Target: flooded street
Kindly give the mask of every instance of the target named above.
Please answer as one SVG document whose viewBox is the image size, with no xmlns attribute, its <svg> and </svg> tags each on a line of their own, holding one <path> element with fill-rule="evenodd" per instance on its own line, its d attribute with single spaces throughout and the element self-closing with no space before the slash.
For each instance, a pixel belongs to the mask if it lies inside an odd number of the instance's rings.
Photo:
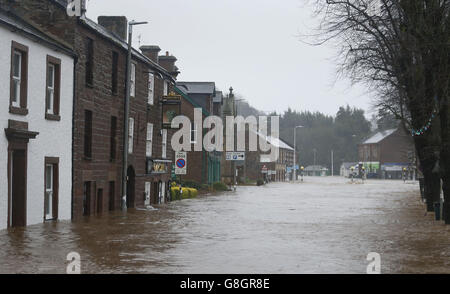
<svg viewBox="0 0 450 294">
<path fill-rule="evenodd" d="M 395 181 L 369 181 L 365 184 L 349 184 L 346 178 L 305 178 L 305 183 L 273 183 L 264 187 L 240 187 L 234 192 L 171 203 L 153 211 L 137 210 L 126 213 L 118 212 L 90 218 L 78 223 L 63 222 L 38 225 L 19 230 L 0 231 L 0 273 L 66 273 L 66 255 L 74 251 L 81 255 L 81 273 L 298 273 L 366 273 L 367 262 L 366 258 L 369 251 L 381 254 L 381 273 L 450 273 L 450 227 L 434 221 L 432 214 L 426 215 L 418 191 L 418 184 Z"/>
</svg>

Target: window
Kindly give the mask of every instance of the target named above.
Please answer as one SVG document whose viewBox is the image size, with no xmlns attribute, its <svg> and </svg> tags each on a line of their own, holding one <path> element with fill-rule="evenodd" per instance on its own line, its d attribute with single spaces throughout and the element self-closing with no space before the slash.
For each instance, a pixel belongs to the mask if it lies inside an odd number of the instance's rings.
<svg viewBox="0 0 450 294">
<path fill-rule="evenodd" d="M 162 158 L 166 158 L 167 156 L 167 129 L 163 129 L 162 132 Z"/>
<path fill-rule="evenodd" d="M 55 158 L 45 157 L 45 171 L 44 178 L 45 184 L 44 207 L 44 220 L 54 220 L 58 218 L 58 172 L 59 158 Z"/>
<path fill-rule="evenodd" d="M 117 118 L 114 116 L 112 116 L 111 119 L 111 125 L 110 144 L 110 160 L 113 161 L 116 159 L 116 155 L 117 137 Z"/>
<path fill-rule="evenodd" d="M 198 129 L 197 131 L 197 126 L 193 121 L 191 124 L 191 142 L 192 144 L 196 144 L 197 142 L 197 135 Z"/>
<path fill-rule="evenodd" d="M 149 123 L 147 125 L 147 129 L 146 146 L 146 157 L 150 158 L 151 156 L 152 158 L 152 149 L 153 131 L 153 124 Z"/>
<path fill-rule="evenodd" d="M 163 95 L 166 96 L 168 95 L 168 91 L 169 85 L 167 81 L 164 81 L 164 90 Z"/>
<path fill-rule="evenodd" d="M 59 114 L 60 96 L 61 70 L 60 72 L 61 65 L 61 61 L 58 59 L 47 55 L 47 75 L 46 98 L 46 119 L 53 120 L 60 120 Z"/>
<path fill-rule="evenodd" d="M 92 155 L 92 112 L 88 110 L 85 110 L 84 135 L 84 153 L 85 159 L 91 159 Z"/>
<path fill-rule="evenodd" d="M 28 47 L 22 45 L 13 41 L 12 43 L 11 60 L 11 70 L 10 93 L 10 112 L 15 114 L 24 115 L 28 114 L 27 107 L 27 100 L 28 60 Z"/>
<path fill-rule="evenodd" d="M 86 40 L 86 58 L 85 71 L 86 85 L 90 86 L 91 88 L 93 85 L 93 81 L 94 61 L 94 42 L 92 39 L 88 38 Z"/>
<path fill-rule="evenodd" d="M 148 90 L 149 90 L 148 95 L 148 103 L 149 105 L 153 105 L 154 103 L 154 76 L 151 72 L 149 75 Z"/>
<path fill-rule="evenodd" d="M 131 78 L 130 91 L 130 95 L 131 97 L 135 97 L 136 91 L 136 64 L 132 63 L 131 64 Z"/>
<path fill-rule="evenodd" d="M 112 93 L 114 95 L 116 95 L 118 91 L 118 61 L 119 57 L 118 53 L 113 51 L 112 54 L 112 85 L 111 83 Z"/>
<path fill-rule="evenodd" d="M 128 153 L 131 154 L 133 153 L 133 149 L 134 135 L 134 120 L 133 118 L 129 118 L 129 126 L 128 143 Z"/>
<path fill-rule="evenodd" d="M 12 96 L 11 102 L 12 106 L 16 107 L 20 107 L 20 96 L 21 76 L 22 56 L 21 52 L 15 50 L 13 54 L 13 71 L 12 77 L 13 81 Z"/>
</svg>

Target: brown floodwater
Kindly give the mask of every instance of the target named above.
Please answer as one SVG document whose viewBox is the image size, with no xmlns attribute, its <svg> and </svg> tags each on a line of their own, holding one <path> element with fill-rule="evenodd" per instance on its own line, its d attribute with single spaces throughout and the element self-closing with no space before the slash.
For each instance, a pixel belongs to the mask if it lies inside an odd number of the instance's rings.
<svg viewBox="0 0 450 294">
<path fill-rule="evenodd" d="M 365 273 L 369 262 L 365 260 L 369 251 L 381 254 L 381 273 L 450 273 L 450 227 L 434 220 L 432 214 L 426 214 L 424 205 L 420 201 L 417 184 L 394 181 L 369 181 L 364 184 L 351 184 L 344 178 L 306 178 L 304 183 L 273 183 L 264 187 L 239 187 L 237 192 L 203 196 L 199 198 L 170 203 L 153 210 L 134 210 L 126 212 L 118 212 L 87 218 L 77 223 L 65 222 L 41 224 L 21 229 L 0 231 L 0 273 L 65 273 L 67 264 L 66 257 L 70 252 L 78 252 L 81 257 L 81 273 L 322 273 Z"/>
</svg>

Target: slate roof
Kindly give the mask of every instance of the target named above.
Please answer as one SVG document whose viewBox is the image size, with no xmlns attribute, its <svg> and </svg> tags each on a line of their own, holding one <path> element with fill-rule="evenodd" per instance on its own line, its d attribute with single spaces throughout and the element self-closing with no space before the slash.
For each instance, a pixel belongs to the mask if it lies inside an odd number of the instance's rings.
<svg viewBox="0 0 450 294">
<path fill-rule="evenodd" d="M 365 144 L 375 144 L 380 142 L 394 133 L 398 129 L 392 129 L 380 132 L 379 132 L 374 135 L 362 143 Z"/>
<path fill-rule="evenodd" d="M 187 82 L 181 81 L 176 83 L 179 88 L 182 87 L 189 94 L 214 94 L 215 92 L 215 83 L 213 82 Z"/>
</svg>

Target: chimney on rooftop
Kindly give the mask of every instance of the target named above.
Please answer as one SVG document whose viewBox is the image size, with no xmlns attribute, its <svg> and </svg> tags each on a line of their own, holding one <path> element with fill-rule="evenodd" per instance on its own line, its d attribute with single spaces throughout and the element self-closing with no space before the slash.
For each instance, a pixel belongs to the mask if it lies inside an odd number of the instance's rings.
<svg viewBox="0 0 450 294">
<path fill-rule="evenodd" d="M 114 34 L 123 41 L 127 42 L 127 37 L 128 23 L 127 18 L 124 16 L 99 16 L 98 19 L 98 24 L 102 26 L 108 30 L 110 32 Z"/>
<path fill-rule="evenodd" d="M 141 46 L 140 49 L 143 55 L 144 55 L 156 63 L 159 63 L 159 60 L 158 55 L 161 50 L 159 46 L 153 45 L 143 45 L 145 46 Z"/>
<path fill-rule="evenodd" d="M 180 73 L 178 68 L 175 65 L 176 60 L 177 62 L 177 58 L 174 56 L 169 55 L 169 53 L 170 52 L 166 51 L 166 54 L 161 56 L 159 56 L 159 65 L 169 72 L 176 80 L 176 78 L 178 75 Z"/>
</svg>

